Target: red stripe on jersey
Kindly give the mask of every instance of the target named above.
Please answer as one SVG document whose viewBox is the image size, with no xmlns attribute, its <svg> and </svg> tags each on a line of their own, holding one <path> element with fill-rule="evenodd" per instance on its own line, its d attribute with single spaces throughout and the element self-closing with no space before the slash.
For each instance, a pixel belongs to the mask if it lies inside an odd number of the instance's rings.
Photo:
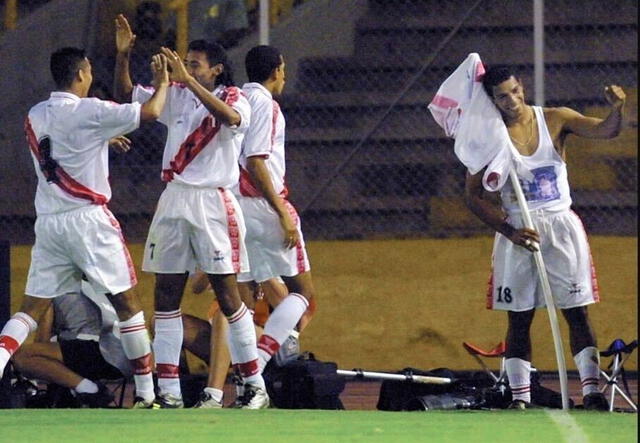
<svg viewBox="0 0 640 443">
<path fill-rule="evenodd" d="M 39 143 L 28 118 L 25 121 L 24 128 L 29 147 L 36 158 L 41 167 L 41 171 L 45 174 L 47 181 L 56 185 L 65 192 L 76 198 L 87 200 L 97 205 L 105 205 L 108 201 L 107 197 L 94 191 L 78 182 L 73 178 L 56 163 L 51 171 L 44 171 L 44 165 L 47 160 L 41 151 Z"/>
<path fill-rule="evenodd" d="M 235 208 L 225 189 L 219 187 L 219 191 L 225 207 L 227 215 L 228 233 L 232 251 L 232 263 L 234 271 L 236 274 L 240 272 L 240 233 L 235 212 Z"/>
<path fill-rule="evenodd" d="M 210 115 L 205 117 L 199 127 L 190 134 L 181 145 L 173 160 L 170 161 L 170 168 L 162 171 L 162 181 L 169 181 L 173 180 L 173 175 L 182 173 L 184 170 L 207 145 L 219 131 L 221 126 L 219 122 L 214 125 L 214 118 Z"/>
<path fill-rule="evenodd" d="M 302 273 L 307 271 L 304 249 L 300 240 L 296 245 L 297 264 L 297 268 L 298 274 Z M 298 216 L 297 212 L 293 206 L 288 200 L 284 200 L 284 203 L 291 217 L 294 224 L 298 225 L 299 216 Z"/>
<path fill-rule="evenodd" d="M 277 121 L 280 109 L 279 105 L 274 99 L 272 102 L 273 106 L 272 111 L 272 130 L 270 144 L 271 142 L 270 151 L 271 152 L 272 152 L 275 141 L 276 131 Z"/>
<path fill-rule="evenodd" d="M 19 347 L 20 345 L 17 340 L 16 341 L 13 337 L 6 335 L 0 335 L 0 348 L 4 349 L 11 355 L 13 355 Z"/>
<path fill-rule="evenodd" d="M 221 98 L 227 105 L 231 106 L 239 99 L 241 92 L 239 88 L 235 87 L 231 86 L 233 87 L 226 87 L 223 92 Z"/>
<path fill-rule="evenodd" d="M 176 379 L 179 378 L 179 367 L 176 365 L 170 364 L 156 363 L 156 370 L 158 378 L 172 378 Z"/>
<path fill-rule="evenodd" d="M 588 242 L 588 237 L 585 229 L 581 219 L 575 211 L 571 211 L 578 220 L 584 234 L 587 239 L 587 246 L 589 254 L 589 261 L 591 274 L 592 292 L 593 298 L 596 303 L 600 301 L 599 289 L 595 267 L 589 243 Z"/>
<path fill-rule="evenodd" d="M 123 247 L 123 251 L 129 274 L 130 282 L 131 286 L 137 285 L 137 278 L 134 265 L 126 244 L 120 225 L 116 218 L 106 206 L 102 206 L 104 211 L 108 217 L 111 224 L 118 232 Z"/>
</svg>

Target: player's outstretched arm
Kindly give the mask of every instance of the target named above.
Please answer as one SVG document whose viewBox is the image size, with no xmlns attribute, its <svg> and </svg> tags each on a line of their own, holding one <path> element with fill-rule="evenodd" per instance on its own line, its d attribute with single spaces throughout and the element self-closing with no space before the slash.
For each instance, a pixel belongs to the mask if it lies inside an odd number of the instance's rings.
<svg viewBox="0 0 640 443">
<path fill-rule="evenodd" d="M 496 231 L 502 234 L 515 244 L 523 247 L 533 252 L 536 250 L 535 244 L 540 243 L 539 235 L 536 231 L 526 228 L 517 229 L 508 222 L 505 214 L 500 206 L 488 198 L 482 184 L 484 170 L 474 175 L 470 174 L 467 170 L 465 185 L 465 202 L 468 208 L 482 221 Z"/>
<path fill-rule="evenodd" d="M 237 111 L 218 98 L 203 86 L 192 76 L 187 71 L 182 60 L 176 52 L 168 48 L 164 47 L 160 49 L 167 58 L 171 71 L 171 76 L 172 80 L 184 84 L 193 92 L 212 115 L 217 120 L 228 126 L 238 126 L 241 122 L 241 116 Z"/>
<path fill-rule="evenodd" d="M 152 61 L 150 66 L 153 74 L 155 91 L 150 99 L 142 105 L 141 110 L 140 119 L 143 121 L 154 121 L 159 118 L 165 105 L 169 83 L 169 75 L 168 73 L 166 57 L 160 53 L 152 57 Z"/>
<path fill-rule="evenodd" d="M 272 208 L 278 214 L 281 226 L 284 232 L 284 240 L 286 248 L 293 248 L 299 241 L 299 234 L 296 226 L 284 204 L 283 200 L 275 191 L 264 158 L 260 156 L 255 156 L 247 158 L 247 169 L 255 185 Z"/>
<path fill-rule="evenodd" d="M 604 94 L 611 107 L 609 115 L 604 119 L 584 116 L 578 112 L 566 107 L 557 109 L 563 121 L 563 131 L 587 138 L 606 139 L 616 137 L 620 132 L 622 128 L 623 118 L 623 112 L 626 96 L 621 87 L 614 85 L 605 87 Z"/>
<path fill-rule="evenodd" d="M 133 86 L 130 74 L 129 62 L 130 54 L 135 42 L 136 37 L 133 33 L 127 20 L 121 13 L 115 18 L 116 40 L 116 46 L 117 50 L 114 74 L 114 96 L 117 100 L 122 101 L 130 102 L 133 90 Z"/>
</svg>

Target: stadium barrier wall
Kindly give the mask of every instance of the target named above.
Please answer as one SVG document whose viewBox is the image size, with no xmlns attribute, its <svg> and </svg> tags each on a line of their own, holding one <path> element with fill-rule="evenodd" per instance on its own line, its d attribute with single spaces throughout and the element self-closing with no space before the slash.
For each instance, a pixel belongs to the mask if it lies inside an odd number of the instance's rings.
<svg viewBox="0 0 640 443">
<path fill-rule="evenodd" d="M 460 346 L 464 340 L 488 349 L 503 339 L 506 329 L 506 314 L 485 310 L 485 298 L 493 239 L 486 236 L 464 239 L 441 239 L 308 242 L 318 300 L 316 316 L 302 335 L 302 349 L 314 352 L 319 359 L 337 362 L 341 369 L 362 368 L 376 370 L 395 370 L 410 366 L 424 369 L 442 367 L 461 370 L 478 369 L 476 362 Z M 602 349 L 617 337 L 629 341 L 637 337 L 637 237 L 594 236 L 590 240 L 597 272 L 602 302 L 589 309 Z M 539 311 L 532 328 L 533 364 L 541 370 L 555 370 L 555 360 L 551 335 L 546 314 Z M 29 265 L 30 246 L 13 246 L 11 253 L 12 313 L 19 307 Z M 134 290 L 141 296 L 147 320 L 153 313 L 153 275 L 140 271 L 143 244 L 132 244 L 130 248 L 140 282 Z M 209 295 L 194 295 L 187 289 L 183 302 L 183 312 L 198 315 L 207 311 L 212 299 Z M 560 320 L 569 371 L 576 368 L 569 353 L 568 332 L 565 322 Z M 205 372 L 205 365 L 189 356 L 190 369 L 194 372 Z M 637 356 L 627 363 L 627 370 L 637 370 Z M 489 361 L 490 366 L 497 368 L 498 361 Z"/>
</svg>

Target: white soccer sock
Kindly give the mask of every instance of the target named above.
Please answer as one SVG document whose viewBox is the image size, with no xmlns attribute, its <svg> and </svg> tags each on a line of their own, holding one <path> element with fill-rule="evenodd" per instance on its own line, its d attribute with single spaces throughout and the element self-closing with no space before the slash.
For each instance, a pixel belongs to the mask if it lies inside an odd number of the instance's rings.
<svg viewBox="0 0 640 443">
<path fill-rule="evenodd" d="M 151 371 L 151 350 L 149 337 L 145 326 L 144 313 L 140 311 L 129 319 L 119 323 L 121 340 L 125 354 L 130 361 L 134 370 L 134 378 L 136 389 L 136 395 L 142 398 L 146 401 L 151 401 L 155 398 L 153 381 Z"/>
<path fill-rule="evenodd" d="M 531 403 L 530 384 L 530 378 L 531 362 L 518 358 L 508 358 L 505 363 L 506 371 L 510 386 L 513 400 L 522 400 L 528 403 Z"/>
<path fill-rule="evenodd" d="M 29 315 L 23 312 L 16 312 L 5 325 L 0 333 L 0 377 L 1 377 L 8 362 L 12 356 L 26 339 L 30 333 L 36 330 L 37 326 L 37 322 Z"/>
<path fill-rule="evenodd" d="M 232 362 L 237 366 L 244 381 L 252 385 L 265 388 L 264 381 L 260 373 L 257 360 L 256 335 L 252 317 L 244 302 L 237 311 L 227 318 L 229 323 L 229 340 L 231 343 L 229 347 Z"/>
<path fill-rule="evenodd" d="M 98 391 L 98 386 L 92 381 L 88 379 L 84 378 L 82 380 L 74 389 L 75 392 L 80 394 L 85 393 L 97 393 Z"/>
<path fill-rule="evenodd" d="M 181 397 L 181 392 L 179 376 L 179 366 L 180 354 L 183 341 L 183 325 L 182 321 L 181 310 L 180 309 L 173 311 L 163 312 L 155 311 L 155 335 L 153 343 L 153 348 L 155 359 L 159 392 L 163 394 L 167 393 Z"/>
<path fill-rule="evenodd" d="M 600 358 L 598 349 L 595 347 L 586 347 L 573 357 L 578 369 L 582 385 L 582 389 L 583 395 L 585 395 L 598 392 Z"/>
<path fill-rule="evenodd" d="M 220 403 L 222 403 L 223 395 L 224 394 L 222 390 L 214 388 L 209 387 L 205 387 L 204 390 L 207 393 L 216 401 Z"/>
<path fill-rule="evenodd" d="M 290 293 L 274 310 L 270 315 L 265 325 L 263 334 L 258 341 L 258 354 L 260 371 L 264 370 L 265 366 L 271 358 L 278 350 L 280 346 L 289 336 L 308 307 L 308 300 L 303 296 L 296 293 Z"/>
</svg>

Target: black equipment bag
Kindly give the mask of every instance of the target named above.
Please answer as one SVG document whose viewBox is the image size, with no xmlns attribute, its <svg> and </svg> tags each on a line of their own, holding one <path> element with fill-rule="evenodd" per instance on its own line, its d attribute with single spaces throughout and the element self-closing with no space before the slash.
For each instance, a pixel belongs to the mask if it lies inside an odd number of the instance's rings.
<svg viewBox="0 0 640 443">
<path fill-rule="evenodd" d="M 345 379 L 337 374 L 337 367 L 335 363 L 318 361 L 311 355 L 303 355 L 299 359 L 291 361 L 281 367 L 270 363 L 263 373 L 268 393 L 274 406 L 278 408 L 289 409 L 345 409 L 339 397 L 345 386 Z"/>
</svg>

